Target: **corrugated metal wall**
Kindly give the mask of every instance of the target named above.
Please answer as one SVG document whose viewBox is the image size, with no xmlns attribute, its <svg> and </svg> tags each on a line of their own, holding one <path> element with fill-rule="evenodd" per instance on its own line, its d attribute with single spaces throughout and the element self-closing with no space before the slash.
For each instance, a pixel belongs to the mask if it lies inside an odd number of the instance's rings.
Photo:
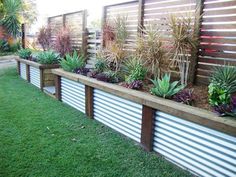
<svg viewBox="0 0 236 177">
<path fill-rule="evenodd" d="M 26 68 L 26 64 L 22 63 L 20 63 L 20 74 L 21 78 L 25 79 L 26 80 L 27 79 Z"/>
<path fill-rule="evenodd" d="M 127 100 L 116 96 L 97 89 L 94 89 L 94 119 L 98 120 L 99 121 L 117 131 L 138 142 L 140 142 L 141 132 L 142 107 L 142 105 Z"/>
<path fill-rule="evenodd" d="M 34 85 L 39 88 L 40 88 L 40 70 L 37 68 L 33 68 L 35 67 L 30 66 L 30 83 Z"/>
<path fill-rule="evenodd" d="M 215 176 L 220 177 L 227 176 L 231 177 L 236 176 L 236 138 L 222 133 L 199 125 L 161 112 L 157 111 L 155 116 L 154 135 L 154 150 L 179 165 L 184 167 L 197 174 L 204 177 L 211 176 Z"/>
<path fill-rule="evenodd" d="M 68 79 L 62 77 L 61 80 L 61 98 L 62 102 L 66 103 L 67 104 L 84 113 L 85 113 L 85 85 L 82 84 Z"/>
</svg>

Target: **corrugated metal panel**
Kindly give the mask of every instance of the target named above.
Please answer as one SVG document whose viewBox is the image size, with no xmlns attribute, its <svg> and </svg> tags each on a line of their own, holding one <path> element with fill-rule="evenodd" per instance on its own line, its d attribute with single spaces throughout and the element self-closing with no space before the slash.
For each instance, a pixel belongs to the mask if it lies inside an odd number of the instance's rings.
<svg viewBox="0 0 236 177">
<path fill-rule="evenodd" d="M 35 67 L 30 66 L 30 83 L 34 85 L 39 88 L 40 88 L 40 70 L 37 68 L 33 68 Z"/>
<path fill-rule="evenodd" d="M 94 119 L 95 119 L 103 123 L 108 126 L 117 131 L 138 142 L 140 142 L 141 132 L 142 107 L 142 105 L 124 99 L 97 89 L 94 89 Z"/>
<path fill-rule="evenodd" d="M 66 103 L 67 104 L 84 113 L 85 113 L 85 85 L 82 84 L 68 79 L 62 77 L 61 80 L 61 98 L 62 102 Z"/>
<path fill-rule="evenodd" d="M 27 79 L 26 68 L 26 64 L 22 63 L 20 63 L 20 74 L 21 78 L 25 79 L 26 80 Z"/>
<path fill-rule="evenodd" d="M 213 130 L 191 122 L 157 111 L 155 116 L 154 141 L 154 145 L 153 149 L 175 163 L 201 176 L 207 177 L 208 176 L 215 176 L 219 177 L 223 176 L 227 176 L 231 177 L 236 176 L 236 138 L 220 132 Z"/>
</svg>

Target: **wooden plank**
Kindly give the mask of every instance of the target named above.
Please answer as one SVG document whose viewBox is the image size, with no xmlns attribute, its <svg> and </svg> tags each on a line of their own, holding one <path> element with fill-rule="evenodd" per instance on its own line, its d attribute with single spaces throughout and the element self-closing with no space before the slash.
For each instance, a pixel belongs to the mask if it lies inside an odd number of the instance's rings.
<svg viewBox="0 0 236 177">
<path fill-rule="evenodd" d="M 227 117 L 219 117 L 215 114 L 206 110 L 182 104 L 176 102 L 151 95 L 147 93 L 126 88 L 118 85 L 103 82 L 95 79 L 80 75 L 63 71 L 62 69 L 53 69 L 52 72 L 57 75 L 65 77 L 69 79 L 77 81 L 94 88 L 100 89 L 104 91 L 126 99 L 150 107 L 181 118 L 213 129 L 235 136 L 236 136 L 236 122 L 233 118 Z"/>
<path fill-rule="evenodd" d="M 230 1 L 228 2 L 218 2 L 209 4 L 205 4 L 204 7 L 205 9 L 212 8 L 220 8 L 225 7 L 236 6 L 236 1 Z"/>
<path fill-rule="evenodd" d="M 93 87 L 91 87 L 87 85 L 85 85 L 85 100 L 86 106 L 85 104 L 86 114 L 87 116 L 93 119 Z"/>
<path fill-rule="evenodd" d="M 212 36 L 213 37 L 208 37 L 204 38 L 204 36 L 201 36 L 201 42 L 217 43 L 221 43 L 224 44 L 222 43 L 232 44 L 236 44 L 236 37 L 235 39 L 233 38 L 227 38 L 217 37 L 219 38 Z"/>
<path fill-rule="evenodd" d="M 211 25 L 202 25 L 201 28 L 204 29 L 228 29 L 226 30 L 231 29 L 235 29 L 236 31 L 236 24 L 219 24 L 221 25 L 217 24 L 213 24 Z"/>
<path fill-rule="evenodd" d="M 55 75 L 55 96 L 57 100 L 61 101 L 61 76 L 57 75 Z"/>
<path fill-rule="evenodd" d="M 204 56 L 216 57 L 221 58 L 231 58 L 236 60 L 236 53 L 226 53 L 214 51 L 209 52 L 207 51 L 201 51 L 200 50 L 199 55 Z"/>
<path fill-rule="evenodd" d="M 210 18 L 203 16 L 203 22 L 223 22 L 236 21 L 236 14 L 235 16 L 231 16 L 217 17 L 212 17 Z"/>
<path fill-rule="evenodd" d="M 231 14 L 235 14 L 235 9 L 220 9 L 222 10 L 218 10 L 206 11 L 204 9 L 204 15 L 220 15 Z"/>
<path fill-rule="evenodd" d="M 198 62 L 209 63 L 218 64 L 223 65 L 225 64 L 236 65 L 236 62 L 233 60 L 226 59 L 222 60 L 224 59 L 214 58 L 210 58 L 210 57 L 208 58 L 203 56 L 199 56 Z"/>
<path fill-rule="evenodd" d="M 207 45 L 201 44 L 200 47 L 202 49 L 208 49 L 221 50 L 219 51 L 225 50 L 232 51 L 236 51 L 236 46 L 221 45 L 217 45 L 213 44 L 212 45 L 206 44 Z"/>
<path fill-rule="evenodd" d="M 236 32 L 232 32 L 218 31 L 201 31 L 201 35 L 206 36 L 214 36 L 229 37 L 235 37 L 236 36 Z"/>
<path fill-rule="evenodd" d="M 181 0 L 169 2 L 170 1 L 165 1 L 161 3 L 159 2 L 161 1 L 156 1 L 158 0 L 154 1 L 153 3 L 147 3 L 145 0 L 145 7 L 143 8 L 147 9 L 158 8 L 165 7 L 163 8 L 170 6 L 168 7 L 182 5 L 193 3 L 196 3 L 196 0 Z"/>
<path fill-rule="evenodd" d="M 141 135 L 141 144 L 143 148 L 147 151 L 152 151 L 153 145 L 153 134 L 154 116 L 155 110 L 152 108 L 144 105 L 142 109 L 142 118 Z"/>
</svg>

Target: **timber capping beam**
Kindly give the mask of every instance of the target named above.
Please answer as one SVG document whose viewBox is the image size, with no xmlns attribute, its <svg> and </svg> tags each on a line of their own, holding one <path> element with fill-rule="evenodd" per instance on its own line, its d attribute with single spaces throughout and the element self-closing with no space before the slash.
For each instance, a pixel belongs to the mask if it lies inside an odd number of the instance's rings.
<svg viewBox="0 0 236 177">
<path fill-rule="evenodd" d="M 59 76 L 67 78 L 74 81 L 82 83 L 87 86 L 89 86 L 93 88 L 100 89 L 107 92 L 121 97 L 143 105 L 151 108 L 155 110 L 163 111 L 164 112 L 184 119 L 219 131 L 235 136 L 236 136 L 236 123 L 235 119 L 228 117 L 219 117 L 215 114 L 209 111 L 202 109 L 182 104 L 169 100 L 154 96 L 148 93 L 143 92 L 129 89 L 118 85 L 107 83 L 91 78 L 73 73 L 67 72 L 60 69 L 53 69 L 51 72 Z"/>
</svg>

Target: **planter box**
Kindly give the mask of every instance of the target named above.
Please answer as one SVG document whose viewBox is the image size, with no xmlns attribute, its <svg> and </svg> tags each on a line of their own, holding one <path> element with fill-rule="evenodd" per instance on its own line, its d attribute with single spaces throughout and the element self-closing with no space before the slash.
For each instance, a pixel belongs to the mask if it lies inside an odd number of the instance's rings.
<svg viewBox="0 0 236 177">
<path fill-rule="evenodd" d="M 59 65 L 55 64 L 56 65 L 45 65 L 41 64 L 31 61 L 23 59 L 17 58 L 16 59 L 17 63 L 18 73 L 21 77 L 29 82 L 42 90 L 43 90 L 44 87 L 54 86 L 55 85 L 54 83 L 55 77 L 51 70 L 57 68 L 59 68 Z"/>
<path fill-rule="evenodd" d="M 152 150 L 163 156 L 172 162 L 182 167 L 199 176 L 236 176 L 236 121 L 232 118 L 227 118 L 217 117 L 214 113 L 201 109 L 185 105 L 169 100 L 161 98 L 142 92 L 129 89 L 116 85 L 103 82 L 90 78 L 76 74 L 66 72 L 61 69 L 56 69 L 52 71 L 56 75 L 56 95 L 59 100 L 63 100 L 63 80 L 65 79 L 85 85 L 85 111 L 87 115 L 119 132 L 128 137 L 140 143 L 143 148 L 149 151 Z"/>
</svg>

